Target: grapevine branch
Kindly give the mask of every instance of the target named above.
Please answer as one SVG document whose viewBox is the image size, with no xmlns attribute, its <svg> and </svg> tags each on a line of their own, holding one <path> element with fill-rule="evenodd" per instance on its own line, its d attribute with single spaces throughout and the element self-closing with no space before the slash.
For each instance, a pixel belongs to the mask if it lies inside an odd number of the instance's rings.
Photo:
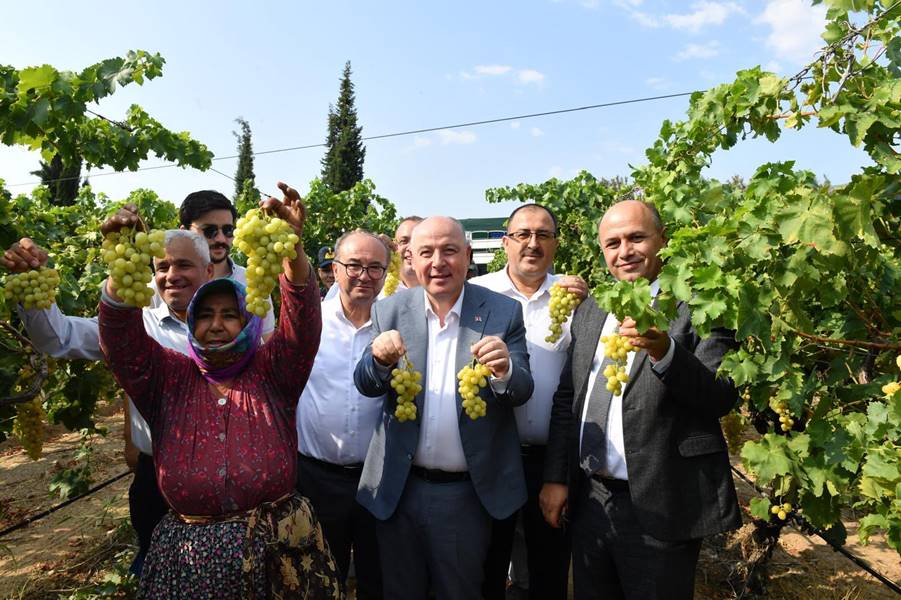
<svg viewBox="0 0 901 600">
<path fill-rule="evenodd" d="M 875 342 L 870 342 L 862 340 L 853 340 L 830 338 L 806 333 L 793 328 L 792 329 L 793 332 L 803 338 L 826 344 L 832 344 L 872 349 L 873 350 L 901 350 L 901 343 Z"/>
<path fill-rule="evenodd" d="M 28 388 L 21 393 L 5 397 L 0 397 L 0 407 L 8 405 L 23 403 L 31 400 L 37 396 L 40 392 L 44 382 L 48 376 L 48 366 L 46 358 L 41 354 L 33 351 L 30 341 L 15 329 L 12 325 L 5 321 L 0 321 L 0 327 L 18 341 L 24 347 L 29 350 L 29 363 L 35 374 Z"/>
</svg>

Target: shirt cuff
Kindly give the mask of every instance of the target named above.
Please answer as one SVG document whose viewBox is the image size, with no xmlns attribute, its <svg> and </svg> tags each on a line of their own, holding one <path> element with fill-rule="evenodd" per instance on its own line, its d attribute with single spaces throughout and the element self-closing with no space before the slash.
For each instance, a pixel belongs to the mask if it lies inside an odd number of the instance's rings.
<svg viewBox="0 0 901 600">
<path fill-rule="evenodd" d="M 660 360 L 656 361 L 649 356 L 652 369 L 656 374 L 661 375 L 665 374 L 673 359 L 676 342 L 671 337 L 669 347 L 665 355 Z"/>
<path fill-rule="evenodd" d="M 393 366 L 387 366 L 383 365 L 372 356 L 372 360 L 377 374 L 384 379 L 387 379 L 393 369 Z"/>
<path fill-rule="evenodd" d="M 504 394 L 507 389 L 507 385 L 512 376 L 512 362 L 511 360 L 506 373 L 502 377 L 498 378 L 494 377 L 493 375 L 489 376 L 489 384 L 495 394 Z"/>
</svg>

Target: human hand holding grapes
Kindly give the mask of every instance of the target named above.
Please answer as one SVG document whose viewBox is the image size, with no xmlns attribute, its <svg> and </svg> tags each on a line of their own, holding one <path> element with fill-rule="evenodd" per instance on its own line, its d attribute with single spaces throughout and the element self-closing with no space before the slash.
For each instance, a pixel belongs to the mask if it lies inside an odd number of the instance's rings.
<svg viewBox="0 0 901 600">
<path fill-rule="evenodd" d="M 486 336 L 471 346 L 471 351 L 478 362 L 486 366 L 494 377 L 501 378 L 507 374 L 510 366 L 510 358 L 509 351 L 504 341 L 500 338 L 496 336 Z"/>
<path fill-rule="evenodd" d="M 650 357 L 655 361 L 661 360 L 666 354 L 669 349 L 671 341 L 667 333 L 656 328 L 651 328 L 643 333 L 639 333 L 635 322 L 632 318 L 627 316 L 623 320 L 619 328 L 619 334 L 624 337 L 628 338 L 632 346 L 639 349 L 645 350 Z"/>
<path fill-rule="evenodd" d="M 109 276 L 105 285 L 106 291 L 113 299 L 131 306 L 145 307 L 150 305 L 153 291 L 147 284 L 152 280 L 152 257 L 161 258 L 165 255 L 164 244 L 164 232 L 160 230 L 148 231 L 134 204 L 127 204 L 100 226 L 104 237 L 101 256 L 109 268 Z"/>
<path fill-rule="evenodd" d="M 399 332 L 394 329 L 383 332 L 373 339 L 371 349 L 373 357 L 378 363 L 384 366 L 390 366 L 395 365 L 406 352 L 406 348 Z"/>
<path fill-rule="evenodd" d="M 556 281 L 556 285 L 563 289 L 564 291 L 575 295 L 580 304 L 588 295 L 588 287 L 586 282 L 580 277 L 576 275 L 563 275 Z"/>
<path fill-rule="evenodd" d="M 21 273 L 33 269 L 37 269 L 46 265 L 48 261 L 48 253 L 28 237 L 25 237 L 14 243 L 0 257 L 0 265 L 14 273 Z"/>
<path fill-rule="evenodd" d="M 303 227 L 306 219 L 306 210 L 298 191 L 283 182 L 278 182 L 277 186 L 283 193 L 283 199 L 280 201 L 272 197 L 267 198 L 260 203 L 262 209 L 274 215 L 289 225 L 297 238 L 294 248 L 293 257 L 287 257 L 283 260 L 285 275 L 288 280 L 297 285 L 304 285 L 309 278 L 312 269 L 303 249 L 302 242 Z"/>
</svg>

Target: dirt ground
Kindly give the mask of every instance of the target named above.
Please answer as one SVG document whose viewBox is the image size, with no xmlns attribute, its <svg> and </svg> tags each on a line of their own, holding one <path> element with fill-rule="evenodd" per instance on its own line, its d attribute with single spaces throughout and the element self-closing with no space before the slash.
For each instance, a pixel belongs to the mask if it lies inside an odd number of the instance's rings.
<svg viewBox="0 0 901 600">
<path fill-rule="evenodd" d="M 115 561 L 127 560 L 134 547 L 133 537 L 127 523 L 127 489 L 131 479 L 127 476 L 102 490 L 0 539 L 0 598 L 25 600 L 66 597 L 76 588 L 99 580 Z M 811 537 L 788 528 L 783 534 L 768 566 L 767 597 L 791 600 L 867 600 L 896 599 L 897 595 L 817 537 Z M 49 481 L 55 471 L 70 465 L 79 440 L 78 435 L 57 429 L 50 432 L 42 458 L 35 462 L 27 458 L 14 439 L 0 444 L 0 530 L 56 504 L 60 501 L 48 492 Z M 740 556 L 732 535 L 705 541 L 697 574 L 696 599 L 726 600 L 736 597 L 731 585 Z M 126 470 L 122 452 L 122 413 L 110 407 L 100 421 L 109 431 L 107 436 L 96 441 L 92 460 L 95 484 L 104 481 Z M 848 521 L 849 538 L 846 548 L 865 560 L 890 579 L 901 584 L 901 561 L 880 536 L 874 536 L 867 547 L 857 544 L 855 524 Z M 757 492 L 749 485 L 736 477 L 736 485 L 744 508 Z"/>
</svg>

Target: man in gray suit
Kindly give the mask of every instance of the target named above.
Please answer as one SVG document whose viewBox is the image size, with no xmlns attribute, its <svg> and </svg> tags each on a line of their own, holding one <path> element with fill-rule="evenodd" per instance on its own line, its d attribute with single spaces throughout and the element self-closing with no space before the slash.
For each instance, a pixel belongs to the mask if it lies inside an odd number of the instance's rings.
<svg viewBox="0 0 901 600">
<path fill-rule="evenodd" d="M 702 537 L 741 526 L 741 518 L 719 418 L 729 412 L 739 397 L 732 382 L 715 374 L 724 354 L 737 346 L 733 332 L 717 328 L 703 341 L 693 329 L 688 305 L 682 304 L 667 331 L 652 329 L 641 334 L 627 315 L 618 325 L 617 316 L 604 313 L 590 297 L 577 308 L 571 328 L 573 340 L 554 400 L 541 501 L 546 519 L 554 526 L 561 526 L 567 513 L 572 519 L 575 599 L 692 599 L 694 576 Z M 618 280 L 648 279 L 656 296 L 661 262 L 658 253 L 665 243 L 662 224 L 654 206 L 637 201 L 624 201 L 610 208 L 599 223 L 599 239 L 608 269 Z M 619 325 L 619 334 L 629 338 L 636 351 L 628 356 L 629 379 L 620 396 L 607 391 L 602 371 L 606 365 L 602 336 L 614 333 Z"/>
<path fill-rule="evenodd" d="M 364 463 L 357 500 L 375 516 L 386 598 L 420 600 L 427 597 L 430 587 L 439 599 L 479 599 L 484 560 L 490 535 L 491 518 L 502 519 L 514 513 L 526 501 L 526 490 L 513 407 L 525 403 L 533 392 L 521 306 L 516 301 L 464 281 L 471 253 L 460 223 L 447 217 L 431 217 L 415 227 L 411 241 L 413 266 L 422 287 L 401 291 L 373 306 L 371 315 L 373 340 L 357 365 L 353 378 L 361 393 L 368 396 L 388 395 Z M 405 354 L 422 376 L 422 390 L 415 399 L 417 419 L 400 423 L 395 417 L 397 395 L 389 384 L 392 369 Z M 489 383 L 479 393 L 488 406 L 485 416 L 472 421 L 462 410 L 456 375 L 474 357 L 492 371 Z"/>
</svg>

